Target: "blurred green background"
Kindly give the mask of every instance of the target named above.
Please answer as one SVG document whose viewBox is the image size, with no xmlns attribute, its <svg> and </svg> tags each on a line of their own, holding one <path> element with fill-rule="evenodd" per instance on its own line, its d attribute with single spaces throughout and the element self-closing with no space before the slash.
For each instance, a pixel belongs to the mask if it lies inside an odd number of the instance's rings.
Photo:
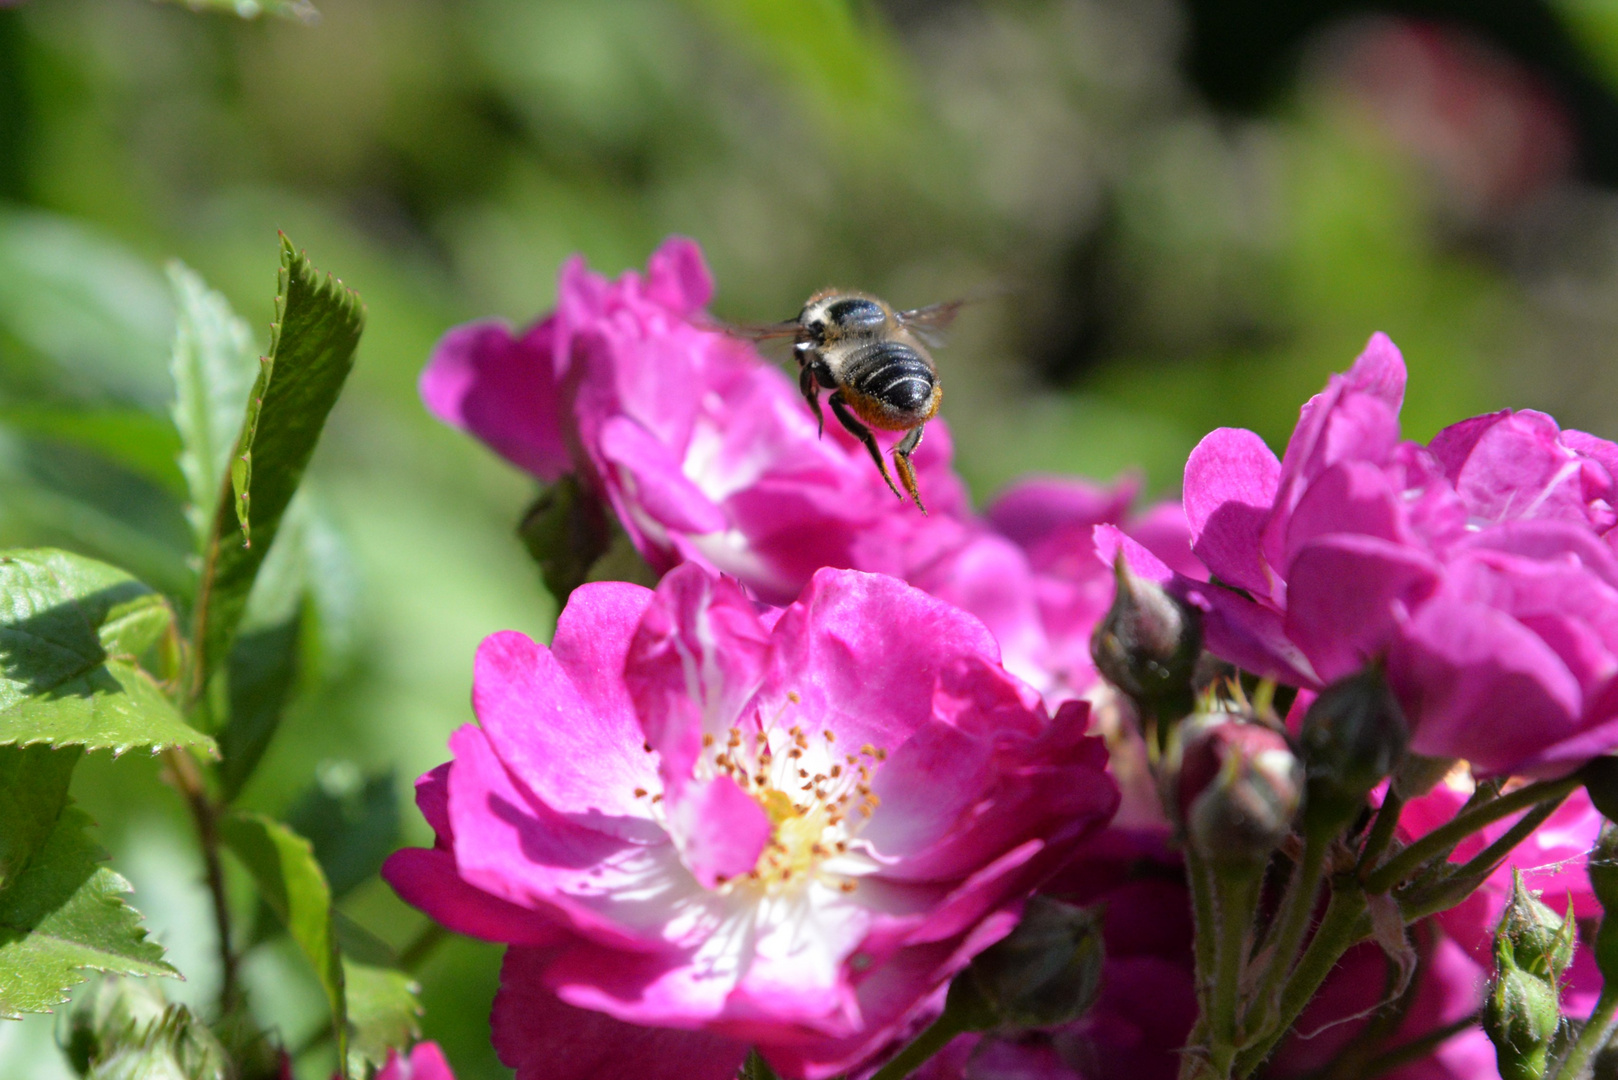
<svg viewBox="0 0 1618 1080">
<path fill-rule="evenodd" d="M 547 635 L 555 611 L 512 531 L 535 486 L 421 410 L 414 382 L 436 337 L 455 322 L 494 313 L 525 322 L 550 306 L 558 263 L 574 250 L 611 274 L 637 264 L 670 231 L 699 239 L 718 278 L 717 314 L 751 322 L 789 317 L 815 287 L 868 288 L 909 307 L 1000 284 L 1014 291 L 971 311 L 940 358 L 960 468 L 981 500 L 1021 472 L 1144 473 L 1153 492 L 1174 493 L 1185 454 L 1211 426 L 1249 425 L 1280 447 L 1303 400 L 1380 328 L 1402 345 L 1412 372 L 1405 431 L 1422 439 L 1450 420 L 1506 404 L 1547 408 L 1568 424 L 1618 436 L 1618 6 L 1604 0 L 1351 3 L 1334 0 L 886 0 L 320 0 L 318 20 L 247 18 L 145 0 L 32 0 L 0 9 L 0 545 L 54 543 L 121 562 L 160 587 L 183 588 L 188 540 L 166 411 L 172 311 L 162 267 L 177 256 L 225 293 L 267 340 L 279 228 L 363 295 L 370 315 L 358 365 L 312 469 L 328 573 L 319 607 L 326 653 L 245 797 L 248 804 L 281 814 L 312 781 L 352 804 L 363 776 L 388 772 L 401 798 L 465 720 L 474 646 L 500 627 Z M 213 992 L 206 902 L 184 815 L 150 761 L 96 756 L 74 780 L 151 926 L 190 977 L 173 995 L 201 1003 Z M 452 940 L 423 967 L 426 1035 L 442 1041 L 463 1080 L 505 1075 L 487 1044 L 498 949 Z M 258 1007 L 295 1046 L 321 1024 L 320 996 L 289 950 L 256 953 L 248 974 Z M 0 1026 L 0 1076 L 62 1076 L 46 1017 Z M 373 877 L 347 895 L 344 910 L 398 945 L 422 924 Z M 405 838 L 427 839 L 418 815 L 405 811 Z"/>
</svg>

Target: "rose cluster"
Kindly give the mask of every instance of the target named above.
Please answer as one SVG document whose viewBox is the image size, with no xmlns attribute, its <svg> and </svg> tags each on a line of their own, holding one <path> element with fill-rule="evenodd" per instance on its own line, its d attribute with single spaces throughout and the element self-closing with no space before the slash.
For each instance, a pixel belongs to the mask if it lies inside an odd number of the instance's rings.
<svg viewBox="0 0 1618 1080">
<path fill-rule="evenodd" d="M 1133 512 L 1138 484 L 1030 477 L 976 513 L 952 467 L 947 425 L 937 420 L 914 461 L 931 515 L 893 497 L 857 440 L 816 421 L 787 375 L 703 314 L 714 288 L 695 244 L 673 238 L 638 272 L 607 281 L 576 260 L 562 268 L 557 309 L 527 330 L 484 321 L 448 333 L 420 380 L 426 406 L 546 483 L 565 483 L 610 519 L 659 580 L 655 588 L 601 580 L 573 588 L 548 646 L 507 631 L 484 641 L 472 675 L 475 723 L 451 737 L 452 760 L 419 780 L 416 793 L 436 845 L 394 854 L 384 874 L 401 896 L 453 931 L 509 945 L 492 1017 L 494 1046 L 520 1078 L 803 1077 L 920 1075 L 942 1080 L 1241 1076 L 1241 1051 L 1279 1078 L 1361 1067 L 1407 1079 L 1491 1075 L 1502 1036 L 1468 1023 L 1502 979 L 1494 957 L 1521 901 L 1517 874 L 1590 926 L 1603 914 L 1584 867 L 1604 820 L 1575 781 L 1548 788 L 1618 746 L 1618 447 L 1527 411 L 1464 420 L 1422 446 L 1399 436 L 1405 364 L 1384 336 L 1307 404 L 1280 460 L 1255 433 L 1225 428 L 1204 438 L 1185 467 L 1184 501 Z M 1297 950 L 1323 948 L 1338 903 L 1367 910 L 1286 1021 L 1258 988 L 1302 978 Z M 1589 1011 L 1603 983 L 1588 942 L 1568 937 L 1569 963 L 1548 976 L 1554 1010 Z M 1281 959 L 1214 948 L 1207 911 L 1255 918 Z M 1310 833 L 1356 767 L 1330 844 L 1353 887 L 1323 912 L 1329 846 Z M 1188 720 L 1147 699 L 1119 663 L 1183 684 Z M 1364 735 L 1347 701 L 1364 685 L 1389 737 Z M 1033 897 L 1075 914 L 1059 935 L 1034 930 Z M 1025 959 L 1072 938 L 1055 969 Z M 1164 633 L 1187 662 L 1151 650 Z M 1427 904 L 1395 933 L 1386 919 Z"/>
</svg>

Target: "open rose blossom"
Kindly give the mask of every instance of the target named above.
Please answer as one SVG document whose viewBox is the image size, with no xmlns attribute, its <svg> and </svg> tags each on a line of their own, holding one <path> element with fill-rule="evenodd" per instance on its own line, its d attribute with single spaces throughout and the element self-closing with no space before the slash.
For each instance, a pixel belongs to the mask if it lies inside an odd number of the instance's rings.
<svg viewBox="0 0 1618 1080">
<path fill-rule="evenodd" d="M 1184 496 L 1196 554 L 1220 584 L 1187 589 L 1207 608 L 1208 648 L 1243 667 L 1305 687 L 1319 686 L 1381 661 L 1411 723 L 1411 750 L 1428 756 L 1465 758 L 1480 775 L 1563 773 L 1618 745 L 1618 563 L 1610 544 L 1618 447 L 1532 412 L 1503 412 L 1469 419 L 1442 431 L 1426 446 L 1400 439 L 1398 415 L 1406 379 L 1404 361 L 1387 337 L 1376 335 L 1352 368 L 1307 403 L 1281 461 L 1250 431 L 1223 428 L 1203 438 L 1186 465 Z"/>
<path fill-rule="evenodd" d="M 423 401 L 438 418 L 474 434 L 519 467 L 548 482 L 571 472 L 614 511 L 638 550 L 659 574 L 684 561 L 731 573 L 764 600 L 788 603 L 822 565 L 902 574 L 895 546 L 909 546 L 930 519 L 892 494 L 861 445 L 834 423 L 819 436 L 814 416 L 785 371 L 760 357 L 752 344 L 721 332 L 701 313 L 714 289 L 697 244 L 676 236 L 651 255 L 645 276 L 632 271 L 611 282 L 591 272 L 577 256 L 561 268 L 557 309 L 519 333 L 500 321 L 483 321 L 455 328 L 441 340 L 419 382 Z M 934 420 L 913 460 L 933 520 L 941 523 L 968 510 L 964 488 L 951 469 L 948 425 Z M 880 432 L 885 447 L 895 438 Z"/>
<path fill-rule="evenodd" d="M 995 641 L 980 621 L 890 577 L 822 569 L 791 607 L 762 614 L 733 582 L 689 564 L 669 573 L 655 592 L 622 583 L 588 584 L 573 592 L 548 649 L 510 631 L 487 638 L 478 653 L 472 701 L 480 723 L 452 736 L 453 761 L 421 779 L 418 801 L 437 834 L 436 848 L 395 853 L 384 874 L 402 896 L 454 930 L 510 944 L 494 1015 L 494 1041 L 521 1078 L 731 1077 L 751 1044 L 785 1077 L 832 1077 L 885 1049 L 925 1020 L 952 974 L 1014 926 L 1022 898 L 1113 814 L 1118 798 L 1100 741 L 1086 736 L 1087 706 L 1072 701 L 1050 717 L 1033 690 L 1003 671 Z"/>
</svg>

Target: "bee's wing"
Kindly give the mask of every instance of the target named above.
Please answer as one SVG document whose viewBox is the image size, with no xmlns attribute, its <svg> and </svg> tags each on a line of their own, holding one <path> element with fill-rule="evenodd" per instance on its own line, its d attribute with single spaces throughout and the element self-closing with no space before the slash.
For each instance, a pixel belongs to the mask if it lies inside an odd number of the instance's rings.
<svg viewBox="0 0 1618 1080">
<path fill-rule="evenodd" d="M 730 323 L 710 317 L 706 322 L 705 327 L 731 336 L 754 341 L 763 341 L 793 337 L 798 332 L 799 324 L 796 319 L 773 323 Z"/>
<path fill-rule="evenodd" d="M 947 336 L 946 331 L 964 305 L 972 301 L 965 297 L 920 308 L 895 312 L 895 318 L 899 324 L 909 330 L 929 346 L 937 348 L 942 345 Z"/>
</svg>

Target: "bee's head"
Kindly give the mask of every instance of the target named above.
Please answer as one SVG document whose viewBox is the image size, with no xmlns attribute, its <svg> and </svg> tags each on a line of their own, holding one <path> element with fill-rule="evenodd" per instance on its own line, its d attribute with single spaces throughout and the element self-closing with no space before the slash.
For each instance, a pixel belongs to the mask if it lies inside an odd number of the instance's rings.
<svg viewBox="0 0 1618 1080">
<path fill-rule="evenodd" d="M 868 298 L 843 294 L 831 293 L 812 300 L 804 308 L 799 317 L 801 332 L 800 339 L 815 347 L 832 344 L 849 338 L 873 336 L 882 333 L 888 318 L 887 312 L 879 302 Z"/>
</svg>

